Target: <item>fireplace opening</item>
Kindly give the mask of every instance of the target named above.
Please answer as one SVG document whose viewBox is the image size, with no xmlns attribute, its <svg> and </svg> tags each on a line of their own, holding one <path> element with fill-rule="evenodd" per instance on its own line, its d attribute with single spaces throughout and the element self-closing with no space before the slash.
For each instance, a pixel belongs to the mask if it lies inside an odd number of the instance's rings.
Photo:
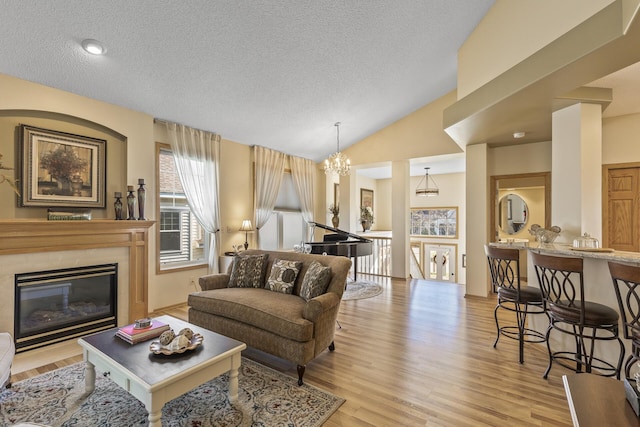
<svg viewBox="0 0 640 427">
<path fill-rule="evenodd" d="M 19 274 L 15 274 L 15 293 L 14 338 L 17 352 L 24 351 L 117 326 L 117 264 L 98 265 Z"/>
</svg>

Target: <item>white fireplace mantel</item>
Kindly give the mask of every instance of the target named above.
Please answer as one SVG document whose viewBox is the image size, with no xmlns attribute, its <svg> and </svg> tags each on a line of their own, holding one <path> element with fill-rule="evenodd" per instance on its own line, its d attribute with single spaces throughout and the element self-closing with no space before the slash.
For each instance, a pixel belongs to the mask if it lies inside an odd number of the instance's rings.
<svg viewBox="0 0 640 427">
<path fill-rule="evenodd" d="M 148 254 L 149 238 L 148 231 L 155 221 L 109 220 L 65 221 L 27 220 L 0 220 L 0 255 L 31 254 L 46 252 L 71 251 L 94 249 L 128 247 L 129 268 L 128 311 L 128 321 L 148 316 Z"/>
</svg>

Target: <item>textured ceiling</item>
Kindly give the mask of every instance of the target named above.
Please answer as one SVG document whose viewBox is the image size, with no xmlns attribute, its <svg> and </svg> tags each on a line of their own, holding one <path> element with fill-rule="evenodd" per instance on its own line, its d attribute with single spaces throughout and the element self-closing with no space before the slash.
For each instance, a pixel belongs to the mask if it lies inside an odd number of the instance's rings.
<svg viewBox="0 0 640 427">
<path fill-rule="evenodd" d="M 235 1 L 66 0 L 50 1 L 0 0 L 0 72 L 198 128 L 219 133 L 223 138 L 250 145 L 256 144 L 319 161 L 336 150 L 335 122 L 341 121 L 340 142 L 343 149 L 456 88 L 457 50 L 491 6 L 494 0 L 459 0 Z M 102 41 L 108 50 L 102 58 L 86 54 L 79 45 L 85 37 Z"/>
</svg>

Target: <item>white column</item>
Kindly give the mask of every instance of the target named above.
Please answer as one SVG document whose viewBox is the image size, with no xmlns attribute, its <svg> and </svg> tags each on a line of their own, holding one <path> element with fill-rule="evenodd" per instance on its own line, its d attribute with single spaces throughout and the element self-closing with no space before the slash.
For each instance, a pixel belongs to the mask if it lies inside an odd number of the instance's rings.
<svg viewBox="0 0 640 427">
<path fill-rule="evenodd" d="M 600 104 L 579 103 L 554 112 L 552 116 L 552 174 L 551 193 L 552 225 L 560 226 L 563 230 L 556 242 L 571 243 L 574 238 L 585 232 L 598 239 L 602 239 L 602 111 Z"/>
<path fill-rule="evenodd" d="M 487 165 L 488 149 L 487 144 L 475 144 L 466 147 L 466 204 L 467 208 L 466 219 L 466 295 L 472 295 L 486 297 L 490 290 L 490 282 L 488 274 L 488 266 L 484 250 L 484 245 L 492 240 L 488 230 L 489 200 L 488 169 Z"/>
<path fill-rule="evenodd" d="M 409 225 L 410 193 L 411 189 L 410 182 L 410 166 L 408 160 L 392 161 L 391 201 L 392 211 L 391 276 L 395 278 L 408 278 L 410 273 L 409 256 Z"/>
</svg>

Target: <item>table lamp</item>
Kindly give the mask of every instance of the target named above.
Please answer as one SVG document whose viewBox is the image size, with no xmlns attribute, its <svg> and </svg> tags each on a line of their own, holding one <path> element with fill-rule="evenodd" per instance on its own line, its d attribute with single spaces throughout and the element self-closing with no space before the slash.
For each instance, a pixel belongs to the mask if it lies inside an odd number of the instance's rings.
<svg viewBox="0 0 640 427">
<path fill-rule="evenodd" d="M 248 248 L 248 232 L 253 231 L 251 220 L 247 219 L 243 220 L 243 221 L 239 231 L 244 231 L 245 233 L 245 240 L 244 247 L 246 251 Z"/>
</svg>

